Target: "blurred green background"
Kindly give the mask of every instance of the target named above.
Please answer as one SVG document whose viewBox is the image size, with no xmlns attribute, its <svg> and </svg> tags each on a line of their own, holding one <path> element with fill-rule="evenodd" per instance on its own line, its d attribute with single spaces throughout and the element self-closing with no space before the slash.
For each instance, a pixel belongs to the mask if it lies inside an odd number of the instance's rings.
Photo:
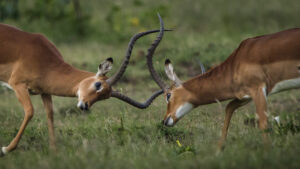
<svg viewBox="0 0 300 169">
<path fill-rule="evenodd" d="M 300 140 L 300 90 L 293 90 L 269 97 L 269 112 L 271 148 L 266 150 L 262 144 L 260 130 L 247 124 L 255 118 L 253 103 L 237 111 L 233 117 L 225 150 L 216 156 L 216 147 L 224 120 L 224 109 L 227 102 L 199 107 L 186 116 L 174 128 L 166 128 L 160 125 L 166 109 L 165 99 L 161 96 L 146 110 L 139 110 L 112 98 L 94 105 L 90 114 L 86 115 L 76 109 L 77 98 L 69 99 L 54 96 L 55 124 L 58 152 L 52 155 L 48 149 L 48 134 L 44 109 L 39 96 L 32 96 L 35 112 L 35 116 L 28 126 L 16 150 L 4 158 L 0 158 L 0 168 L 139 168 L 299 168 Z M 0 22 L 16 26 L 28 32 L 42 33 L 54 42 L 66 61 L 77 68 L 95 72 L 99 63 L 107 57 L 113 57 L 115 61 L 113 71 L 107 75 L 112 75 L 120 65 L 131 36 L 140 31 L 159 28 L 159 22 L 156 13 L 160 13 L 165 23 L 165 27 L 175 31 L 166 33 L 162 42 L 155 52 L 154 66 L 165 80 L 163 65 L 165 58 L 169 58 L 173 61 L 174 69 L 181 79 L 186 80 L 201 72 L 197 59 L 203 63 L 207 69 L 218 64 L 226 59 L 242 40 L 255 36 L 277 32 L 289 28 L 300 27 L 300 0 L 294 0 L 193 0 L 162 0 L 158 1 L 136 0 L 88 0 L 0 0 Z M 143 101 L 154 91 L 158 89 L 157 85 L 153 82 L 146 67 L 145 53 L 156 35 L 150 35 L 139 40 L 135 46 L 130 62 L 125 74 L 115 88 L 138 100 Z M 0 87 L 0 146 L 6 146 L 15 135 L 23 118 L 22 109 L 12 91 Z M 272 119 L 279 114 L 282 120 L 280 124 L 275 123 Z"/>
<path fill-rule="evenodd" d="M 259 1 L 257 0 L 248 1 L 240 0 L 232 0 L 228 1 L 220 0 L 203 0 L 199 1 L 189 0 L 184 1 L 176 0 L 162 0 L 157 2 L 142 0 L 117 0 L 113 1 L 105 0 L 91 0 L 87 2 L 78 0 L 46 0 L 42 1 L 32 0 L 0 0 L 0 21 L 4 23 L 14 25 L 26 31 L 32 32 L 36 32 L 44 34 L 57 45 L 66 44 L 96 43 L 100 45 L 108 45 L 115 48 L 123 47 L 128 42 L 130 37 L 137 32 L 158 28 L 158 20 L 156 14 L 159 11 L 165 22 L 166 28 L 174 29 L 176 31 L 169 34 L 164 38 L 166 42 L 162 46 L 166 46 L 164 54 L 167 53 L 169 57 L 173 57 L 182 63 L 193 64 L 190 60 L 194 57 L 198 57 L 209 66 L 216 64 L 223 60 L 237 47 L 241 40 L 251 37 L 276 32 L 282 30 L 299 26 L 300 4 L 297 0 L 278 1 L 270 0 Z M 150 42 L 148 41 L 141 41 L 142 45 Z"/>
</svg>

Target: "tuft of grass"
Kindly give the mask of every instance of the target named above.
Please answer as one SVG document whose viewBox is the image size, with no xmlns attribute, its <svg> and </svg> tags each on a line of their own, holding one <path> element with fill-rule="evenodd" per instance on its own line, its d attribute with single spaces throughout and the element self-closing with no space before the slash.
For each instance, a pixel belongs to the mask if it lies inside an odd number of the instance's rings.
<svg viewBox="0 0 300 169">
<path fill-rule="evenodd" d="M 290 134 L 294 135 L 300 132 L 300 113 L 293 114 L 289 113 L 290 114 L 283 114 L 278 117 L 280 117 L 279 119 L 281 120 L 277 121 L 273 120 L 273 130 L 275 134 L 281 135 L 285 135 Z"/>
</svg>

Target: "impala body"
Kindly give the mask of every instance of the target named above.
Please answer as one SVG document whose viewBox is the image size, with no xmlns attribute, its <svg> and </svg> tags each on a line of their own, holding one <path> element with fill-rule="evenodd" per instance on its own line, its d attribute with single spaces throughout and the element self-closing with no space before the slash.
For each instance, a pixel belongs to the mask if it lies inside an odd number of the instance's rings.
<svg viewBox="0 0 300 169">
<path fill-rule="evenodd" d="M 256 111 L 259 118 L 259 128 L 263 130 L 267 128 L 267 102 L 266 97 L 271 94 L 277 93 L 286 90 L 300 88 L 300 29 L 292 29 L 268 35 L 260 36 L 244 40 L 239 46 L 224 62 L 208 71 L 184 82 L 180 81 L 174 72 L 173 67 L 169 59 L 165 61 L 165 69 L 167 76 L 175 83 L 170 87 L 163 82 L 155 71 L 152 64 L 152 55 L 147 58 L 149 70 L 153 78 L 156 82 L 164 91 L 167 103 L 167 112 L 162 123 L 167 126 L 173 126 L 187 113 L 198 106 L 231 99 L 232 101 L 227 105 L 225 121 L 222 133 L 222 137 L 219 144 L 221 149 L 225 140 L 231 117 L 233 113 L 237 108 L 246 104 L 251 100 L 255 101 Z M 266 134 L 263 135 L 266 141 Z"/>
<path fill-rule="evenodd" d="M 37 94 L 51 94 L 61 96 L 68 96 L 75 97 L 79 88 L 80 82 L 84 79 L 90 79 L 96 81 L 102 81 L 106 80 L 106 76 L 95 78 L 95 73 L 80 70 L 73 67 L 65 62 L 64 61 L 61 55 L 54 45 L 46 39 L 43 35 L 37 34 L 27 33 L 7 25 L 0 25 L 0 43 L 1 47 L 0 54 L 0 73 L 1 71 L 0 78 L 1 81 L 9 84 L 13 89 L 20 84 L 23 86 L 26 85 L 26 89 L 30 90 L 30 92 Z M 110 97 L 106 95 L 102 98 Z"/>
<path fill-rule="evenodd" d="M 161 90 L 155 93 L 144 103 L 140 103 L 118 92 L 112 90 L 112 86 L 121 78 L 129 62 L 130 57 L 135 41 L 141 37 L 154 32 L 159 32 L 159 30 L 148 31 L 139 33 L 132 37 L 122 64 L 117 72 L 109 79 L 105 74 L 112 69 L 113 59 L 109 58 L 99 65 L 97 74 L 77 69 L 65 62 L 56 47 L 42 35 L 38 34 L 28 33 L 11 26 L 0 24 L 0 81 L 13 90 L 24 109 L 25 116 L 20 128 L 16 136 L 7 147 L 1 147 L 0 156 L 5 154 L 15 149 L 28 123 L 33 116 L 34 112 L 33 106 L 30 98 L 30 94 L 40 94 L 42 98 L 47 114 L 50 145 L 51 148 L 55 149 L 55 144 L 53 124 L 53 111 L 51 95 L 74 97 L 78 96 L 78 109 L 87 110 L 97 101 L 114 97 L 119 99 L 138 108 L 147 108 L 158 95 L 162 94 Z M 160 22 L 163 23 L 159 15 Z"/>
</svg>

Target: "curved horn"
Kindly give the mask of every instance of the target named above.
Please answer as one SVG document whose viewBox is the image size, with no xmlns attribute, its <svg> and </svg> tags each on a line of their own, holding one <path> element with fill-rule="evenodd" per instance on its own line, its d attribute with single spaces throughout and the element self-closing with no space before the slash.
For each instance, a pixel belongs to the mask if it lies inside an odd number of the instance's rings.
<svg viewBox="0 0 300 169">
<path fill-rule="evenodd" d="M 159 86 L 162 90 L 164 90 L 169 87 L 161 80 L 159 76 L 155 70 L 153 66 L 153 63 L 152 58 L 155 50 L 158 45 L 162 39 L 163 38 L 164 30 L 164 24 L 162 20 L 162 19 L 159 14 L 158 15 L 160 22 L 160 31 L 159 35 L 158 35 L 156 40 L 152 43 L 151 47 L 148 49 L 148 53 L 146 57 L 147 57 L 147 62 L 148 68 L 152 77 L 154 80 Z"/>
<path fill-rule="evenodd" d="M 143 103 L 138 102 L 118 92 L 114 91 L 111 93 L 111 97 L 114 97 L 126 102 L 127 103 L 133 106 L 138 108 L 143 109 L 147 108 L 152 102 L 154 99 L 163 93 L 163 90 L 158 90 L 160 91 L 156 91 L 148 100 Z"/>
<path fill-rule="evenodd" d="M 133 47 L 135 43 L 139 38 L 148 34 L 155 33 L 155 32 L 159 32 L 161 30 L 151 30 L 149 31 L 141 32 L 133 36 L 130 41 L 128 45 L 127 51 L 122 63 L 120 67 L 116 73 L 106 81 L 110 86 L 112 86 L 121 78 L 125 71 L 129 62 Z M 167 31 L 172 31 L 170 30 L 164 30 Z"/>
</svg>

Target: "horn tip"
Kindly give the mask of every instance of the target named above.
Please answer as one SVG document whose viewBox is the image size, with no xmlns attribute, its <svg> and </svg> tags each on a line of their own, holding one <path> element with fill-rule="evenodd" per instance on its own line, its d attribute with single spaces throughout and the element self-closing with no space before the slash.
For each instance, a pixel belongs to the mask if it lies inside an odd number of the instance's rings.
<svg viewBox="0 0 300 169">
<path fill-rule="evenodd" d="M 172 62 L 168 59 L 165 60 L 165 65 L 167 65 L 171 63 Z"/>
<path fill-rule="evenodd" d="M 106 59 L 108 61 L 112 63 L 113 63 L 113 59 L 114 58 L 110 57 Z"/>
<path fill-rule="evenodd" d="M 157 12 L 157 16 L 160 18 L 161 18 L 160 14 L 158 13 L 160 12 Z"/>
<path fill-rule="evenodd" d="M 163 21 L 159 13 L 157 11 L 157 15 L 159 19 L 161 24 L 163 24 Z"/>
</svg>

